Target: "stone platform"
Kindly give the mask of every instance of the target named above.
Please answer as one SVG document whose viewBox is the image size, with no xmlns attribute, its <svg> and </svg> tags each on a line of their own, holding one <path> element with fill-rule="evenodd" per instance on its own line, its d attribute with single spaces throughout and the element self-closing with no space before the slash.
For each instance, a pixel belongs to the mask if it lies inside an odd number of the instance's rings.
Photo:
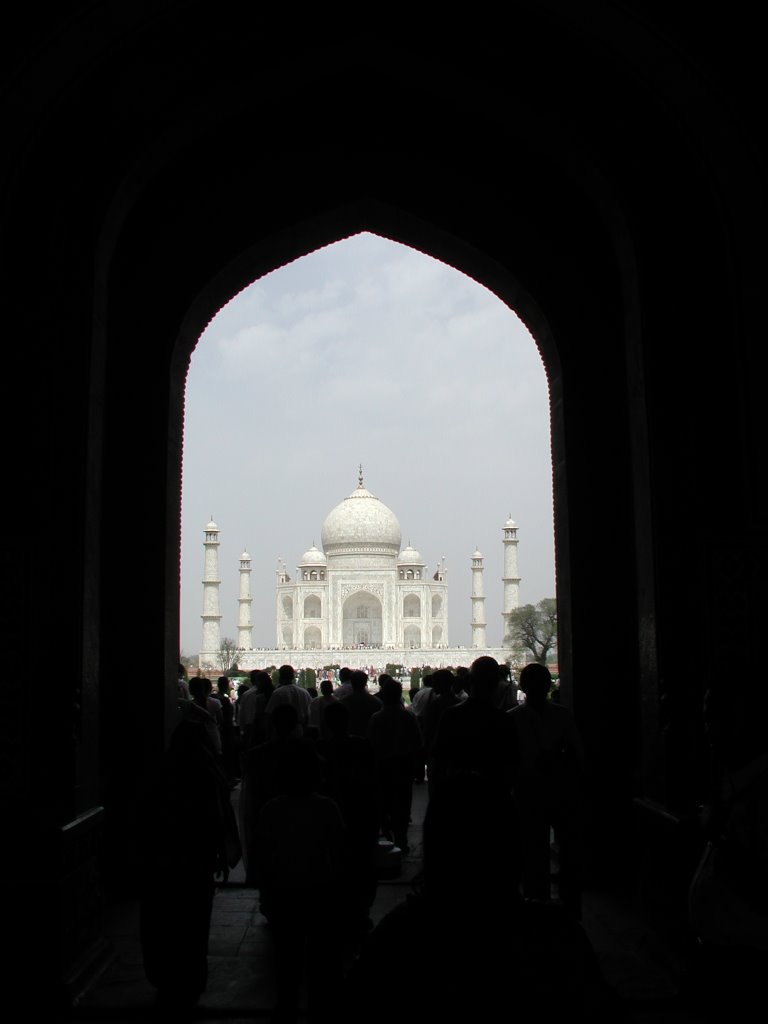
<svg viewBox="0 0 768 1024">
<path fill-rule="evenodd" d="M 384 671 L 387 664 L 401 665 L 408 669 L 429 666 L 434 669 L 445 667 L 470 666 L 475 659 L 486 654 L 502 663 L 513 657 L 523 663 L 516 653 L 507 648 L 493 648 L 481 649 L 461 647 L 436 648 L 345 647 L 313 650 L 301 648 L 259 648 L 242 652 L 237 659 L 238 668 L 247 671 L 289 664 L 297 670 L 304 668 L 320 669 L 330 665 L 346 666 L 353 669 L 367 669 L 374 667 L 378 675 Z M 203 663 L 201 654 L 201 667 L 206 671 L 219 673 L 220 669 L 213 664 Z"/>
</svg>

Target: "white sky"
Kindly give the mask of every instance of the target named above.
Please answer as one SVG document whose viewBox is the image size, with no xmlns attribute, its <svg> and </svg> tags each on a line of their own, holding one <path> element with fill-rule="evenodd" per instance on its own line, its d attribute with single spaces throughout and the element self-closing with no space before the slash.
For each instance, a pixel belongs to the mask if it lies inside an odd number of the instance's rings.
<svg viewBox="0 0 768 1024">
<path fill-rule="evenodd" d="M 362 462 L 365 486 L 393 510 L 401 525 L 403 547 L 410 541 L 426 560 L 430 576 L 441 556 L 446 556 L 449 587 L 449 642 L 470 645 L 470 557 L 477 546 L 485 556 L 485 587 L 489 646 L 502 643 L 502 527 L 510 512 L 518 524 L 521 603 L 534 603 L 555 593 L 548 391 L 544 368 L 532 338 L 517 316 L 489 291 L 451 267 L 406 247 L 366 233 L 324 248 L 256 281 L 228 303 L 204 332 L 192 359 L 187 385 L 183 472 L 181 646 L 186 655 L 198 653 L 201 641 L 203 529 L 212 514 L 220 529 L 221 635 L 237 638 L 239 555 L 245 547 L 252 556 L 253 646 L 275 645 L 275 569 L 282 556 L 292 577 L 303 552 L 319 538 L 325 515 L 357 486 L 357 465 Z"/>
</svg>

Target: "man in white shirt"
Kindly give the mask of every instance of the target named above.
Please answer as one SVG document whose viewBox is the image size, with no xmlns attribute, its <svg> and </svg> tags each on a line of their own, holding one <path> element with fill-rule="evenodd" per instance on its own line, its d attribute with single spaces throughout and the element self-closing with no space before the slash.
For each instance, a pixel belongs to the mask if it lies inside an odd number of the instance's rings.
<svg viewBox="0 0 768 1024">
<path fill-rule="evenodd" d="M 312 700 L 311 696 L 306 690 L 295 683 L 295 671 L 291 665 L 282 665 L 278 671 L 278 686 L 270 698 L 266 710 L 267 715 L 271 714 L 278 705 L 287 703 L 292 705 L 297 711 L 300 725 L 304 728 L 309 724 L 309 711 Z"/>
</svg>

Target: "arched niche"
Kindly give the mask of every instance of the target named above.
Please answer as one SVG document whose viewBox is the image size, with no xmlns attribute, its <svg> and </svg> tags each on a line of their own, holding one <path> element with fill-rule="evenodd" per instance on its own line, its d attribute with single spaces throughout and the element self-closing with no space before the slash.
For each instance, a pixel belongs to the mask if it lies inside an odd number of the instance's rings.
<svg viewBox="0 0 768 1024">
<path fill-rule="evenodd" d="M 357 591 L 347 597 L 342 608 L 342 637 L 344 646 L 380 646 L 382 642 L 382 609 L 381 600 L 376 596 L 365 591 Z"/>
<path fill-rule="evenodd" d="M 420 627 L 411 623 L 410 625 L 405 626 L 403 633 L 404 639 L 404 644 L 406 648 L 420 648 L 422 644 L 422 635 Z"/>
<path fill-rule="evenodd" d="M 315 626 L 305 627 L 304 634 L 304 648 L 308 650 L 319 649 L 322 645 L 322 634 L 320 628 Z"/>
</svg>

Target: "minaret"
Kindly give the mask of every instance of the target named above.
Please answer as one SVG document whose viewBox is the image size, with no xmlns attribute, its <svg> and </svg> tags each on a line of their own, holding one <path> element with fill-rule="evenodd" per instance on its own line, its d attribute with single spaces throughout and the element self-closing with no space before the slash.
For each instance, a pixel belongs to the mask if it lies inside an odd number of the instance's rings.
<svg viewBox="0 0 768 1024">
<path fill-rule="evenodd" d="M 200 661 L 201 666 L 215 667 L 220 644 L 220 630 L 219 591 L 220 585 L 218 561 L 219 529 L 212 518 L 205 528 L 205 536 L 204 545 L 203 612 L 201 617 L 203 622 L 202 647 Z"/>
<path fill-rule="evenodd" d="M 510 614 L 519 607 L 519 590 L 520 578 L 518 574 L 518 563 L 517 558 L 518 546 L 517 527 L 510 515 L 503 528 L 504 561 L 503 590 L 503 624 L 502 645 L 507 648 L 511 647 L 509 620 Z"/>
<path fill-rule="evenodd" d="M 252 601 L 250 587 L 251 561 L 250 556 L 246 549 L 240 556 L 240 580 L 239 603 L 238 636 L 238 648 L 245 650 L 252 650 L 252 632 L 251 611 Z"/>
<path fill-rule="evenodd" d="M 281 594 L 281 587 L 289 583 L 291 578 L 287 571 L 286 564 L 282 558 L 278 558 L 278 566 L 276 572 L 276 647 L 280 648 L 285 646 L 284 640 L 283 627 L 289 624 L 285 616 L 285 606 L 281 601 L 281 596 L 285 598 L 286 594 Z M 292 610 L 293 604 L 293 588 L 290 588 L 289 592 Z M 291 632 L 293 629 L 293 613 L 291 609 L 290 618 L 290 624 Z"/>
<path fill-rule="evenodd" d="M 487 645 L 486 638 L 485 599 L 483 589 L 483 555 L 477 549 L 472 556 L 472 619 L 471 623 L 472 631 L 472 648 L 485 649 Z"/>
</svg>

